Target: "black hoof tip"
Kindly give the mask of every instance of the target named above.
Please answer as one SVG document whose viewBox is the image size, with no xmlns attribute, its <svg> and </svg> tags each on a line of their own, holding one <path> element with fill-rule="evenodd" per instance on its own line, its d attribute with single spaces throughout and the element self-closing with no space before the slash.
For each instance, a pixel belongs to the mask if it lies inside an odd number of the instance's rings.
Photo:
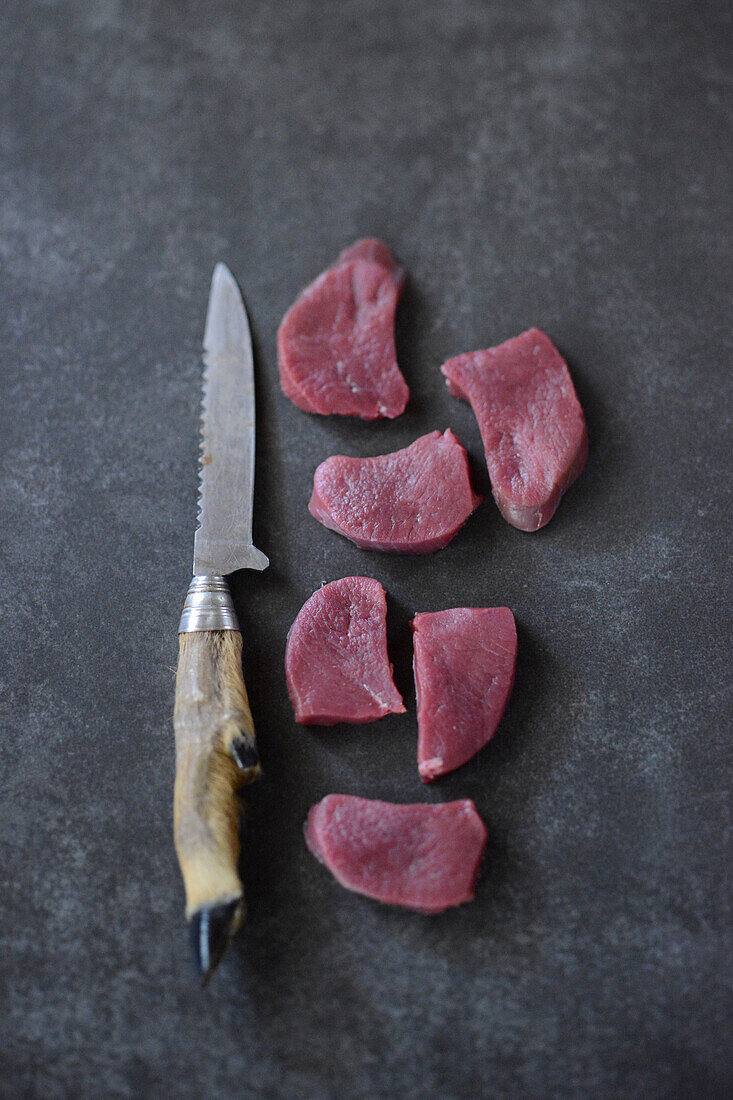
<svg viewBox="0 0 733 1100">
<path fill-rule="evenodd" d="M 243 900 L 240 898 L 224 904 L 202 909 L 193 915 L 190 922 L 190 933 L 197 965 L 201 973 L 204 985 L 216 968 L 241 923 L 243 912 Z"/>
<path fill-rule="evenodd" d="M 244 773 L 254 769 L 258 774 L 260 766 L 260 761 L 258 752 L 256 746 L 242 740 L 240 741 L 233 741 L 231 745 L 231 754 L 236 764 Z"/>
</svg>

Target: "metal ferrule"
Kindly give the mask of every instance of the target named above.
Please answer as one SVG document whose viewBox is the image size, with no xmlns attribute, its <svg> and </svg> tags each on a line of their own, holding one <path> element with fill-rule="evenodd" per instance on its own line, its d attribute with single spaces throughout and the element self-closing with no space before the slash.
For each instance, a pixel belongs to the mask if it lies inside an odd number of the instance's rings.
<svg viewBox="0 0 733 1100">
<path fill-rule="evenodd" d="M 220 575 L 200 575 L 194 576 L 189 587 L 179 625 L 179 634 L 192 632 L 224 630 L 239 630 L 239 625 L 228 585 L 224 577 Z"/>
</svg>

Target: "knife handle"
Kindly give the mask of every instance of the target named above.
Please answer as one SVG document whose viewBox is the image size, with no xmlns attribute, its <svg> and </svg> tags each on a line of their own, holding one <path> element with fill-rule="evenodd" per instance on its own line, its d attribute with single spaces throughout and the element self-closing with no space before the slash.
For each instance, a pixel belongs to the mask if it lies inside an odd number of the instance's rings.
<svg viewBox="0 0 733 1100">
<path fill-rule="evenodd" d="M 176 749 L 176 773 L 174 795 L 174 840 L 186 893 L 186 916 L 190 923 L 197 960 L 205 979 L 212 971 L 244 918 L 244 891 L 238 872 L 239 847 L 237 790 L 261 774 L 253 723 L 242 672 L 242 639 L 224 578 L 194 578 L 181 621 L 174 718 Z M 194 629 L 210 622 L 220 622 L 224 629 Z"/>
</svg>

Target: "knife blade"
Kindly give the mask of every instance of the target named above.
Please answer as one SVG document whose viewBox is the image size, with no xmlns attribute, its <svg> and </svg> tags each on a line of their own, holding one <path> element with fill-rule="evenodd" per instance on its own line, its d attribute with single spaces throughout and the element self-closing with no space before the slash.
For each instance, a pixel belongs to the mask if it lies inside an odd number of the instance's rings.
<svg viewBox="0 0 733 1100">
<path fill-rule="evenodd" d="M 202 429 L 198 526 L 194 535 L 194 572 L 179 625 L 179 652 L 174 719 L 176 746 L 176 773 L 174 795 L 174 839 L 186 895 L 186 908 L 196 959 L 204 980 L 209 978 L 245 916 L 244 889 L 238 873 L 239 842 L 237 789 L 261 775 L 252 718 L 242 671 L 242 637 L 225 575 L 243 567 L 262 571 L 270 562 L 252 543 L 255 437 L 255 410 L 252 345 L 245 308 L 236 282 L 226 266 L 218 262 L 213 273 L 205 325 Z"/>
<path fill-rule="evenodd" d="M 219 262 L 213 272 L 204 336 L 204 371 L 201 461 L 200 465 L 199 526 L 194 538 L 194 575 L 227 574 L 242 568 L 265 569 L 270 562 L 252 543 L 255 437 L 254 378 L 252 344 L 246 312 L 236 283 L 229 269 Z"/>
</svg>

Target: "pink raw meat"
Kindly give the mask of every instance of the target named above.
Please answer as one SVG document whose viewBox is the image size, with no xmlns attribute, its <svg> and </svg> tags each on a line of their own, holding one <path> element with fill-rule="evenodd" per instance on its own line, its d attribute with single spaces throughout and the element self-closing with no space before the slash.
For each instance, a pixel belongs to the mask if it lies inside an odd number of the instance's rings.
<svg viewBox="0 0 733 1100">
<path fill-rule="evenodd" d="M 466 452 L 454 434 L 449 429 L 443 434 L 436 431 L 419 438 L 409 446 L 396 452 L 369 458 L 334 456 L 322 463 L 315 472 L 313 493 L 309 505 L 310 513 L 327 527 L 345 536 L 364 549 L 416 554 L 434 551 L 447 545 L 482 500 L 472 489 Z"/>
<path fill-rule="evenodd" d="M 389 713 L 405 712 L 401 697 L 394 684 L 387 650 L 385 593 L 379 581 L 363 577 L 347 577 L 332 582 L 315 592 L 305 603 L 291 627 L 287 638 L 285 662 L 288 689 L 297 723 L 328 726 L 339 722 L 362 723 L 374 721 Z"/>
<path fill-rule="evenodd" d="M 412 623 L 414 634 L 414 664 L 418 717 L 418 771 L 423 782 L 428 782 L 455 769 L 473 757 L 492 737 L 503 714 L 513 686 L 517 649 L 515 618 L 509 608 L 494 608 L 459 608 L 416 615 Z"/>
<path fill-rule="evenodd" d="M 479 864 L 487 838 L 487 831 L 471 800 L 467 799 L 438 805 L 416 804 L 401 805 L 344 795 L 329 795 L 310 809 L 305 829 L 306 844 L 343 887 L 383 902 L 399 905 L 426 913 L 436 913 L 473 899 Z"/>
<path fill-rule="evenodd" d="M 551 519 L 563 494 L 583 470 L 587 457 L 588 445 L 585 421 L 566 363 L 551 341 L 543 332 L 534 328 L 494 348 L 463 354 L 448 361 L 441 367 L 451 393 L 471 403 L 480 427 L 493 494 L 502 514 L 509 523 L 524 531 L 537 531 Z"/>
<path fill-rule="evenodd" d="M 404 411 L 410 392 L 397 365 L 394 338 L 394 321 L 397 304 L 404 285 L 404 272 L 395 262 L 388 248 L 378 240 L 364 239 L 343 252 L 336 262 L 303 291 L 285 315 L 278 333 L 278 351 L 281 385 L 284 392 L 299 408 L 312 413 L 350 415 L 369 420 L 396 417 Z"/>
</svg>

